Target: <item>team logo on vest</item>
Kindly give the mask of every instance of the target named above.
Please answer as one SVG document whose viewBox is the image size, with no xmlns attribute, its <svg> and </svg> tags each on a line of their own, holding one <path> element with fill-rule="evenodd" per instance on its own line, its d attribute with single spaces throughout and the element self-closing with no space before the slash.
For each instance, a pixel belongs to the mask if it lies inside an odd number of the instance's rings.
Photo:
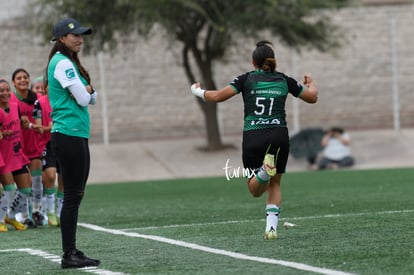
<svg viewBox="0 0 414 275">
<path fill-rule="evenodd" d="M 74 78 L 75 77 L 75 73 L 73 68 L 71 68 L 65 71 L 66 76 L 69 80 Z"/>
</svg>

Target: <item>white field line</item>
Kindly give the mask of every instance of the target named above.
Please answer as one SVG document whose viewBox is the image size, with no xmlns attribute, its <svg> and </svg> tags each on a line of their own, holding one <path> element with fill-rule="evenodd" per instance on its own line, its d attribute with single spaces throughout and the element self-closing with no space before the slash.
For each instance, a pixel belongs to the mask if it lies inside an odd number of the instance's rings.
<svg viewBox="0 0 414 275">
<path fill-rule="evenodd" d="M 382 215 L 397 214 L 414 213 L 414 208 L 409 210 L 396 210 L 373 212 L 350 213 L 346 214 L 332 214 L 313 216 L 297 217 L 285 218 L 281 218 L 280 221 L 293 220 L 304 220 L 313 219 L 336 218 L 348 217 L 365 216 L 371 216 Z M 225 224 L 246 223 L 264 221 L 264 219 L 252 219 L 250 220 L 235 220 L 214 222 L 204 223 L 182 224 L 169 225 L 163 226 L 159 226 L 139 227 L 135 228 L 121 229 L 123 231 L 150 230 L 155 229 L 175 228 L 186 227 L 204 226 Z"/>
<path fill-rule="evenodd" d="M 19 249 L 12 249 L 0 250 L 0 254 L 1 253 L 20 252 L 27 253 L 31 255 L 38 256 L 55 263 L 59 263 L 59 265 L 61 261 L 61 257 L 53 254 L 51 254 L 41 250 L 28 248 L 21 248 Z M 84 272 L 91 273 L 99 275 L 128 275 L 128 274 L 120 272 L 113 272 L 108 270 L 100 269 L 96 267 L 86 267 L 82 268 L 78 268 L 76 269 Z"/>
<path fill-rule="evenodd" d="M 350 275 L 353 273 L 348 273 L 336 270 L 329 269 L 317 267 L 295 262 L 279 260 L 275 259 L 252 256 L 234 252 L 218 249 L 208 247 L 186 242 L 153 235 L 148 235 L 105 228 L 91 224 L 82 223 L 78 223 L 78 225 L 92 230 L 103 232 L 111 234 L 144 239 L 151 240 L 174 245 L 192 249 L 214 254 L 221 255 L 238 259 L 245 260 L 253 261 L 262 263 L 273 264 L 287 267 L 299 270 L 312 272 L 321 274 L 338 275 Z"/>
</svg>

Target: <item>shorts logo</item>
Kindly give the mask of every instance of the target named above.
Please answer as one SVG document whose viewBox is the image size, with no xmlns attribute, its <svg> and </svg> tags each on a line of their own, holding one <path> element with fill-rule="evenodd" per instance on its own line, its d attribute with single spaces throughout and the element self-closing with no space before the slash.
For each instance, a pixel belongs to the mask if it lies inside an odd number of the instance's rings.
<svg viewBox="0 0 414 275">
<path fill-rule="evenodd" d="M 75 73 L 73 68 L 71 68 L 65 71 L 66 76 L 69 80 L 74 78 L 75 77 Z"/>
</svg>

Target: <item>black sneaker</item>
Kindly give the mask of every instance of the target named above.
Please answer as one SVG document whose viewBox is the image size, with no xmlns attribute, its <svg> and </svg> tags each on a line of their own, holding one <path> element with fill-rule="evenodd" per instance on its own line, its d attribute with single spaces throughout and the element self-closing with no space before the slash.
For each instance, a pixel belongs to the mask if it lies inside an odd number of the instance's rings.
<svg viewBox="0 0 414 275">
<path fill-rule="evenodd" d="M 64 253 L 62 257 L 61 266 L 62 269 L 69 268 L 79 268 L 91 266 L 97 266 L 100 264 L 100 260 L 92 259 L 84 255 L 84 253 L 76 249 L 72 250 Z"/>
<path fill-rule="evenodd" d="M 36 224 L 31 220 L 28 218 L 22 222 L 24 223 L 22 224 L 27 225 L 25 226 L 29 229 L 33 229 L 37 228 Z"/>
<path fill-rule="evenodd" d="M 32 214 L 32 218 L 35 225 L 38 226 L 42 226 L 43 224 L 44 219 L 43 215 L 39 212 L 33 212 Z"/>
</svg>

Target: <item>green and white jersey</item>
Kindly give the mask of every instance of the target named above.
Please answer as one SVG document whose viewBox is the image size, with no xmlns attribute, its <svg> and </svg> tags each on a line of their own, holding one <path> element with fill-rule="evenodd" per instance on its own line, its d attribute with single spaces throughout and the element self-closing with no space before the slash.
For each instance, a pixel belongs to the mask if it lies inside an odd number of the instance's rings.
<svg viewBox="0 0 414 275">
<path fill-rule="evenodd" d="M 52 114 L 51 114 L 53 122 L 52 133 L 57 132 L 72 136 L 87 138 L 89 138 L 90 132 L 90 120 L 88 107 L 79 105 L 69 90 L 68 87 L 72 85 L 76 82 L 81 81 L 83 85 L 87 86 L 87 81 L 82 77 L 76 65 L 68 58 L 59 52 L 57 52 L 52 58 L 49 63 L 47 72 L 48 76 L 48 90 L 49 98 L 52 109 Z"/>
<path fill-rule="evenodd" d="M 304 87 L 294 79 L 279 72 L 265 72 L 261 70 L 256 70 L 236 77 L 230 85 L 235 89 L 236 93 L 242 93 L 244 104 L 244 131 L 257 130 L 261 129 L 287 126 L 286 118 L 285 105 L 288 93 L 290 93 L 297 98 L 303 91 Z"/>
</svg>

